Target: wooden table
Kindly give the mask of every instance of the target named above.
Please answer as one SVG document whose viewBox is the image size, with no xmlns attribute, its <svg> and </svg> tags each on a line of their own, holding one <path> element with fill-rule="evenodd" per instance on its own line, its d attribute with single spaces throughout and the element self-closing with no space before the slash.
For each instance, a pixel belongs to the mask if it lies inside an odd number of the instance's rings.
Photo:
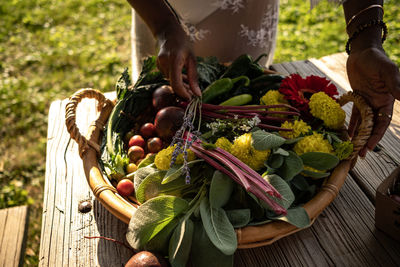
<svg viewBox="0 0 400 267">
<path fill-rule="evenodd" d="M 348 173 L 347 179 L 338 196 L 333 202 L 319 217 L 311 227 L 276 242 L 272 245 L 258 248 L 238 250 L 235 256 L 235 266 L 400 266 L 400 244 L 375 228 L 374 223 L 374 201 L 375 191 L 380 182 L 385 178 L 399 165 L 400 153 L 400 108 L 397 102 L 391 125 L 380 143 L 381 150 L 369 153 L 365 159 L 359 160 L 354 168 Z M 86 182 L 81 159 L 78 154 L 77 144 L 68 136 L 64 121 L 66 99 L 52 102 L 49 113 L 46 172 L 40 252 L 40 266 L 122 266 L 131 257 L 131 251 L 121 245 L 101 239 L 88 239 L 84 236 L 102 236 L 124 241 L 127 225 L 119 221 L 100 204 L 94 197 Z M 272 65 L 276 70 L 283 74 L 298 73 L 303 76 L 314 74 L 330 77 L 342 92 L 350 89 L 345 71 L 346 55 L 341 53 L 322 58 Z M 94 100 L 84 100 L 78 108 L 78 125 L 83 133 L 97 116 Z M 78 203 L 83 200 L 90 200 L 93 204 L 93 209 L 88 213 L 78 213 Z M 351 106 L 347 106 L 345 111 L 349 114 Z"/>
</svg>

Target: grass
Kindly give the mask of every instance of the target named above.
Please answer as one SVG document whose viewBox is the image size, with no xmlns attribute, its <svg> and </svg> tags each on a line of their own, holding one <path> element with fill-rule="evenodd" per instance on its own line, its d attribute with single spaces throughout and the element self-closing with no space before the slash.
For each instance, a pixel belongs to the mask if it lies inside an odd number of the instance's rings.
<svg viewBox="0 0 400 267">
<path fill-rule="evenodd" d="M 29 1 L 12 0 L 4 1 L 0 6 L 0 137 L 0 208 L 24 204 L 31 204 L 30 221 L 25 265 L 35 267 L 38 263 L 45 167 L 47 119 L 49 104 L 54 100 L 68 97 L 79 88 L 92 87 L 107 91 L 113 90 L 114 84 L 122 70 L 130 65 L 130 24 L 131 14 L 128 4 L 123 0 L 91 0 L 83 1 L 35 0 Z M 346 38 L 342 9 L 323 2 L 313 10 L 309 11 L 309 3 L 304 0 L 282 0 L 277 48 L 274 62 L 290 61 L 322 56 L 343 51 Z M 400 41 L 396 36 L 400 31 L 400 23 L 397 19 L 400 14 L 400 7 L 395 5 L 393 1 L 386 1 L 385 15 L 389 30 L 389 35 L 384 47 L 391 58 L 400 65 Z"/>
</svg>

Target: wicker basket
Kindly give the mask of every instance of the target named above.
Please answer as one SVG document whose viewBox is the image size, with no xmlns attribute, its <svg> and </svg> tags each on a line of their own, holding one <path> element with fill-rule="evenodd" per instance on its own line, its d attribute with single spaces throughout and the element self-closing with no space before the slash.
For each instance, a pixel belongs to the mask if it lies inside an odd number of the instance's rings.
<svg viewBox="0 0 400 267">
<path fill-rule="evenodd" d="M 86 177 L 90 187 L 96 197 L 102 204 L 107 209 L 115 216 L 125 223 L 129 223 L 131 217 L 137 206 L 120 196 L 108 179 L 104 177 L 98 164 L 98 155 L 101 141 L 100 134 L 112 110 L 114 103 L 103 95 L 100 91 L 92 89 L 81 89 L 71 96 L 66 107 L 66 123 L 68 131 L 73 139 L 79 144 L 79 152 L 83 162 Z M 340 189 L 344 182 L 349 171 L 355 163 L 358 152 L 364 145 L 369 137 L 373 126 L 373 114 L 371 109 L 366 103 L 362 97 L 351 92 L 340 97 L 339 102 L 342 106 L 349 102 L 353 102 L 360 112 L 362 117 L 362 122 L 358 129 L 357 134 L 352 140 L 354 147 L 354 151 L 350 159 L 340 162 L 326 182 L 317 194 L 308 202 L 303 206 L 311 219 L 311 225 L 317 217 L 334 199 L 338 194 Z M 236 229 L 238 244 L 238 248 L 249 248 L 267 245 L 273 243 L 281 238 L 303 229 L 282 221 L 275 221 L 264 225 L 252 226 L 247 226 L 242 228 Z M 88 134 L 85 137 L 81 135 L 76 125 L 76 109 L 79 102 L 85 98 L 95 98 L 98 102 L 98 109 L 101 110 L 99 117 L 89 128 Z"/>
</svg>

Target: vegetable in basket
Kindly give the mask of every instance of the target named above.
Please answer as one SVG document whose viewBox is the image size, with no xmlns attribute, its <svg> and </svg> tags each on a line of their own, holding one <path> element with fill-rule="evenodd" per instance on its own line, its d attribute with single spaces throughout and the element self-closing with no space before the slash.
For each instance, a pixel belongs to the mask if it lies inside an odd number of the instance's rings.
<svg viewBox="0 0 400 267">
<path fill-rule="evenodd" d="M 194 97 L 191 102 L 173 101 L 174 106 L 164 107 L 180 111 L 181 122 L 166 135 L 158 131 L 145 137 L 144 151 L 150 155 L 149 138 L 160 138 L 164 146 L 156 154 L 136 162 L 138 169 L 124 177 L 133 180 L 136 199 L 140 204 L 130 221 L 126 239 L 134 249 L 155 251 L 167 256 L 172 266 L 184 266 L 191 259 L 193 266 L 203 266 L 208 257 L 215 259 L 214 264 L 233 265 L 233 255 L 237 248 L 236 228 L 263 224 L 275 221 L 284 221 L 300 228 L 310 225 L 310 219 L 302 205 L 313 197 L 333 168 L 353 150 L 341 137 L 337 129 L 343 124 L 339 108 L 326 102 L 337 101 L 328 95 L 329 100 L 317 101 L 309 100 L 314 93 L 303 95 L 307 101 L 307 109 L 303 105 L 299 111 L 292 95 L 279 91 L 285 101 L 268 104 L 260 100 L 269 98 L 272 90 L 263 88 L 264 94 L 250 93 L 252 105 L 235 106 L 238 102 L 228 102 L 232 97 L 232 93 L 222 93 L 213 99 L 232 104 L 226 105 L 216 105 L 204 103 L 204 99 Z M 139 80 L 132 88 L 128 86 L 120 90 L 118 102 L 108 125 L 107 138 L 109 149 L 103 149 L 103 161 L 110 178 L 118 166 L 113 158 L 123 157 L 129 144 L 124 143 L 121 137 L 130 131 L 140 135 L 143 125 L 154 122 L 156 114 L 148 111 L 148 106 L 152 106 L 154 91 L 168 83 L 158 75 L 153 62 L 149 58 Z M 212 88 L 216 81 L 232 81 L 238 78 L 250 81 L 244 88 L 250 92 L 256 88 L 260 91 L 261 84 L 280 83 L 283 77 L 276 75 L 267 76 L 255 62 L 245 55 L 240 57 L 229 68 L 217 67 L 215 62 L 202 59 L 198 70 L 202 88 Z M 324 114 L 340 118 L 332 125 Z M 180 118 L 174 117 L 173 123 L 178 122 Z M 248 62 L 247 67 L 238 62 Z M 335 107 L 327 110 L 323 106 Z M 281 84 L 287 84 L 288 77 Z M 212 62 L 208 68 L 206 62 Z"/>
</svg>

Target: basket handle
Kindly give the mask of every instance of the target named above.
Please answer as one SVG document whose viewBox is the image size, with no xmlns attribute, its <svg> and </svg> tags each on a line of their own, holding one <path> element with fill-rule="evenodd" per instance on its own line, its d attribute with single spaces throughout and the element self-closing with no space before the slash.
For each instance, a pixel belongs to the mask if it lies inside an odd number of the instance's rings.
<svg viewBox="0 0 400 267">
<path fill-rule="evenodd" d="M 98 152 L 100 152 L 100 147 L 95 141 L 89 140 L 84 136 L 80 132 L 76 124 L 76 110 L 79 103 L 85 98 L 90 98 L 98 100 L 97 108 L 100 112 L 105 106 L 109 105 L 113 106 L 112 101 L 108 99 L 98 90 L 90 88 L 85 88 L 79 90 L 72 95 L 66 105 L 65 110 L 65 117 L 67 130 L 72 138 L 78 143 L 80 157 L 82 158 L 85 153 L 89 148 L 93 148 Z M 104 127 L 105 120 L 104 122 L 98 118 L 93 125 L 101 128 Z"/>
<path fill-rule="evenodd" d="M 338 100 L 339 104 L 342 106 L 349 102 L 353 102 L 355 107 L 359 110 L 361 117 L 361 122 L 358 128 L 357 134 L 352 138 L 353 148 L 353 152 L 349 158 L 349 160 L 355 160 L 359 152 L 365 145 L 371 134 L 373 126 L 373 119 L 374 115 L 371 107 L 370 107 L 362 96 L 353 92 L 349 92 L 342 95 Z"/>
</svg>

